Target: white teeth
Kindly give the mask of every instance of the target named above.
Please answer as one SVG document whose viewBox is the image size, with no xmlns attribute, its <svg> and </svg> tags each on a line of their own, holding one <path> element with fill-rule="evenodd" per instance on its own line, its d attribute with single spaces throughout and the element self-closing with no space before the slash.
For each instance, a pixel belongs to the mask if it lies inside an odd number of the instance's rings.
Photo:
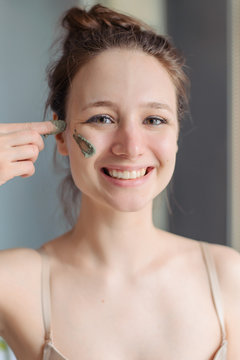
<svg viewBox="0 0 240 360">
<path fill-rule="evenodd" d="M 132 171 L 130 174 L 130 179 L 133 179 L 137 177 L 137 172 L 136 171 Z"/>
<path fill-rule="evenodd" d="M 146 172 L 146 168 L 142 168 L 142 169 L 135 171 L 122 171 L 112 170 L 108 170 L 109 175 L 112 177 L 122 179 L 135 179 L 144 176 Z"/>
<path fill-rule="evenodd" d="M 117 172 L 118 171 L 114 170 L 113 170 L 111 175 L 110 173 L 111 176 L 116 177 L 117 177 Z"/>
</svg>

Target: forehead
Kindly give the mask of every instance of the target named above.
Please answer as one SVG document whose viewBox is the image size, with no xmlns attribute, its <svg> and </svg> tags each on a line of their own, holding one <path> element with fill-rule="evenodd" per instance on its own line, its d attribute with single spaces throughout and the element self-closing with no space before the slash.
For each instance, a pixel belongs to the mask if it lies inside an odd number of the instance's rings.
<svg viewBox="0 0 240 360">
<path fill-rule="evenodd" d="M 171 106 L 173 111 L 176 111 L 176 94 L 175 87 L 170 76 L 165 68 L 158 59 L 139 50 L 119 49 L 111 49 L 103 52 L 95 57 L 82 67 L 78 71 L 73 80 L 69 95 L 69 98 L 77 96 L 78 100 L 84 103 L 91 101 L 104 100 L 109 100 L 134 104 L 135 103 L 147 101 L 157 101 L 166 102 Z"/>
</svg>

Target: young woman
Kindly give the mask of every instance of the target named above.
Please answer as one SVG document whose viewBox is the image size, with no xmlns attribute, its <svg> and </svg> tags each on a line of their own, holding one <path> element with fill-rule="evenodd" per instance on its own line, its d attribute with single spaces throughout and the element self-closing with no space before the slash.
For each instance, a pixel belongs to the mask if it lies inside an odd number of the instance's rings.
<svg viewBox="0 0 240 360">
<path fill-rule="evenodd" d="M 22 248 L 0 251 L 0 333 L 12 348 L 19 360 L 103 360 L 240 360 L 239 334 L 240 330 L 240 254 L 226 246 L 206 244 L 155 228 L 152 222 L 152 203 L 154 198 L 166 188 L 174 173 L 180 123 L 186 101 L 187 80 L 182 68 L 183 62 L 177 51 L 166 38 L 158 35 L 137 20 L 96 4 L 88 12 L 78 8 L 71 8 L 65 15 L 62 24 L 68 31 L 63 43 L 61 56 L 49 71 L 50 94 L 47 105 L 52 109 L 54 120 L 63 120 L 67 129 L 55 135 L 58 152 L 70 160 L 70 185 L 75 192 L 81 192 L 81 209 L 72 230 L 46 243 L 38 250 Z M 54 132 L 55 128 L 51 122 L 26 124 L 0 124 L 0 184 L 16 176 L 31 176 L 34 172 L 34 164 L 44 145 L 41 135 Z"/>
</svg>

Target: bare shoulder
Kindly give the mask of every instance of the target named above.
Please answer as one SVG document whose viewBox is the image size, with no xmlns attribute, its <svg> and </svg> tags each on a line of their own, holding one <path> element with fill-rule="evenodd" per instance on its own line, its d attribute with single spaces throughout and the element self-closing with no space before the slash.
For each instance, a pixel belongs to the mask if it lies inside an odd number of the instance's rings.
<svg viewBox="0 0 240 360">
<path fill-rule="evenodd" d="M 40 260 L 40 255 L 36 250 L 28 248 L 13 248 L 11 249 L 1 250 L 0 253 L 0 268 L 1 274 L 3 274 L 7 275 L 9 271 L 19 268 L 19 266 L 21 267 L 22 271 L 26 270 L 29 265 L 31 265 L 35 264 L 37 260 Z"/>
<path fill-rule="evenodd" d="M 238 303 L 239 315 L 240 317 L 240 308 L 239 304 L 240 298 L 240 253 L 234 249 L 228 246 L 215 244 L 208 244 L 215 263 L 221 289 L 223 293 L 223 296 L 228 303 L 234 303 L 236 300 Z"/>
<path fill-rule="evenodd" d="M 239 343 L 240 323 L 240 253 L 237 251 L 227 246 L 221 245 L 215 245 L 211 244 L 210 247 L 215 262 L 221 290 L 224 310 L 228 344 L 228 359 L 240 359 L 240 347 Z"/>
<path fill-rule="evenodd" d="M 236 299 L 240 300 L 240 253 L 234 249 L 226 245 L 214 244 L 207 243 L 208 247 L 213 258 L 215 264 L 221 290 L 224 298 L 226 302 L 233 301 Z"/>
<path fill-rule="evenodd" d="M 214 259 L 220 283 L 224 286 L 229 289 L 233 288 L 238 285 L 240 289 L 240 253 L 234 249 L 230 247 L 225 245 L 215 244 L 208 244 L 209 248 Z"/>
<path fill-rule="evenodd" d="M 3 334 L 5 315 L 14 304 L 14 300 L 16 308 L 16 299 L 23 300 L 24 302 L 24 296 L 28 296 L 30 290 L 36 286 L 36 276 L 39 276 L 41 268 L 41 258 L 39 253 L 33 249 L 25 248 L 12 248 L 14 249 L 0 250 L 0 287 L 1 291 L 0 300 L 0 334 Z"/>
<path fill-rule="evenodd" d="M 40 268 L 38 267 L 41 263 L 41 256 L 36 250 L 28 248 L 12 248 L 14 249 L 0 250 L 0 280 L 1 290 L 6 288 L 10 291 L 11 290 L 9 284 L 13 285 L 14 283 L 18 283 L 24 278 L 26 283 L 27 279 L 31 280 L 35 270 Z"/>
</svg>

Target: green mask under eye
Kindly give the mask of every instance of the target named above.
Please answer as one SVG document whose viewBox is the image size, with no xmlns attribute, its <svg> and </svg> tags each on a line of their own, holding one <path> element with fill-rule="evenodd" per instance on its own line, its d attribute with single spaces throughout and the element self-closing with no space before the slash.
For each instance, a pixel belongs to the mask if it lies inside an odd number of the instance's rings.
<svg viewBox="0 0 240 360">
<path fill-rule="evenodd" d="M 87 158 L 93 156 L 96 152 L 96 150 L 94 146 L 85 138 L 81 135 L 77 133 L 76 128 L 74 131 L 73 137 L 77 143 L 79 147 L 85 158 Z"/>
</svg>

